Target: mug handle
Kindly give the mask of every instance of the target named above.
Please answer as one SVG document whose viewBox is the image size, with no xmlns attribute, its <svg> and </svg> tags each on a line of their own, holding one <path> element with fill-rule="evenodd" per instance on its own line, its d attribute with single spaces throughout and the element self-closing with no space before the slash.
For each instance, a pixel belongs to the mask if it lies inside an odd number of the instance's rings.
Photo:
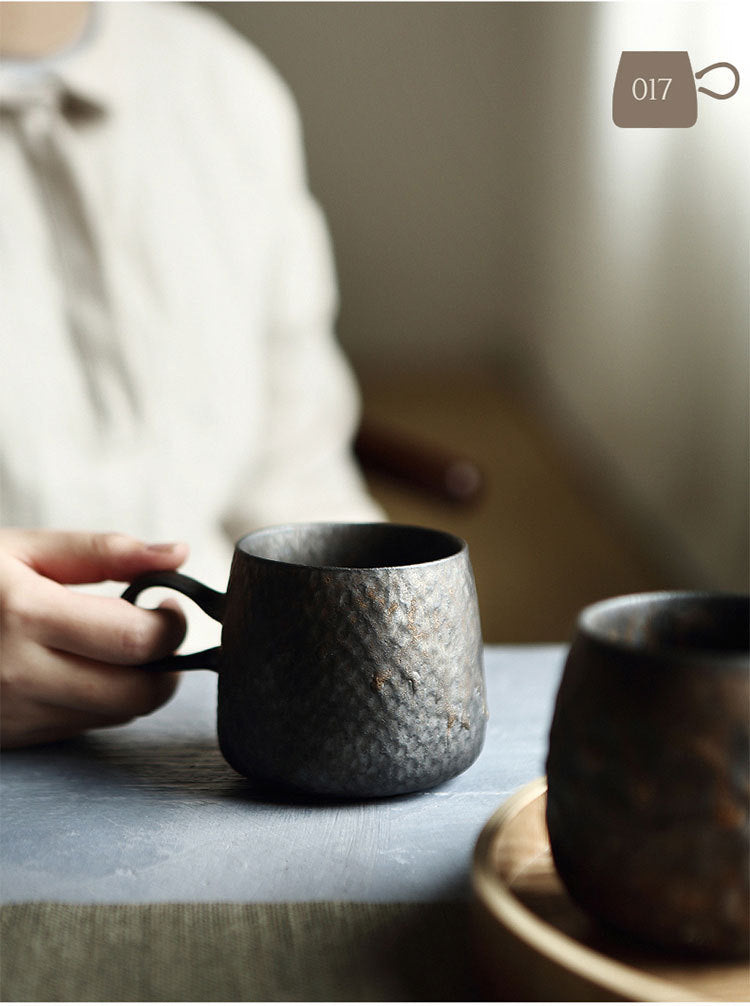
<svg viewBox="0 0 750 1006">
<path fill-rule="evenodd" d="M 220 623 L 223 619 L 226 601 L 226 594 L 214 590 L 191 577 L 179 572 L 170 570 L 147 572 L 136 578 L 122 594 L 122 598 L 134 604 L 139 594 L 148 587 L 161 586 L 176 590 L 191 599 L 206 613 Z M 220 648 L 219 646 L 191 654 L 174 655 L 142 665 L 144 669 L 158 671 L 178 671 L 194 669 L 207 669 L 218 671 Z"/>
<path fill-rule="evenodd" d="M 733 65 L 727 62 L 718 62 L 706 67 L 695 74 L 695 79 L 700 79 L 707 73 L 719 67 L 727 68 L 733 72 L 735 80 L 733 88 L 728 92 L 723 94 L 715 92 L 702 86 L 698 88 L 698 91 L 706 94 L 716 99 L 723 100 L 732 97 L 738 90 L 740 83 L 740 77 L 738 69 Z"/>
</svg>

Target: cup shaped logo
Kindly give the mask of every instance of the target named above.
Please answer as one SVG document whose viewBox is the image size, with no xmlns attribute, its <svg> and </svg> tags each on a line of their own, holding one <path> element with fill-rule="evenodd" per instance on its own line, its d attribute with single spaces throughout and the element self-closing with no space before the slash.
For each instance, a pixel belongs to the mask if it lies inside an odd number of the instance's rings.
<svg viewBox="0 0 750 1006">
<path fill-rule="evenodd" d="M 693 126 L 697 120 L 697 91 L 718 99 L 727 99 L 738 91 L 740 80 L 738 69 L 728 62 L 717 62 L 694 74 L 687 51 L 624 51 L 621 55 L 613 91 L 613 121 L 617 126 L 625 128 L 683 128 Z M 721 67 L 729 69 L 734 76 L 734 85 L 728 92 L 719 93 L 702 86 L 697 88 L 695 81 L 711 71 Z"/>
</svg>

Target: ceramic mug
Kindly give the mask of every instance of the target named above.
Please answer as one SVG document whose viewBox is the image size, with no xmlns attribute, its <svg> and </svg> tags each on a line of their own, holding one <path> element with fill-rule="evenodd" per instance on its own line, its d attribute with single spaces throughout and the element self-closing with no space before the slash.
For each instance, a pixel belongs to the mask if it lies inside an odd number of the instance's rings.
<svg viewBox="0 0 750 1006">
<path fill-rule="evenodd" d="M 613 93 L 613 121 L 617 126 L 627 128 L 642 127 L 692 127 L 697 120 L 697 90 L 719 100 L 731 98 L 739 88 L 739 72 L 731 63 L 716 62 L 694 74 L 687 51 L 623 51 L 619 62 Z M 718 68 L 726 68 L 734 74 L 734 86 L 724 94 L 702 86 L 696 89 L 695 80 Z"/>
<path fill-rule="evenodd" d="M 385 523 L 367 524 L 315 523 L 269 528 L 244 536 L 235 547 L 226 595 L 178 572 L 147 573 L 135 580 L 122 596 L 133 602 L 144 588 L 159 585 L 182 591 L 222 624 L 221 646 L 198 654 L 171 657 L 148 666 L 164 669 L 210 668 L 218 671 L 218 738 L 223 756 L 237 771 L 267 788 L 344 797 L 387 796 L 429 788 L 462 772 L 477 758 L 483 744 L 487 716 L 482 641 L 476 591 L 466 543 L 443 531 Z"/>
<path fill-rule="evenodd" d="M 628 934 L 669 949 L 732 957 L 748 953 L 750 785 L 750 662 L 749 658 L 750 598 L 742 595 L 688 592 L 659 592 L 621 597 L 594 604 L 581 612 L 558 692 L 549 738 L 547 822 L 555 867 L 572 897 L 594 916 Z"/>
</svg>

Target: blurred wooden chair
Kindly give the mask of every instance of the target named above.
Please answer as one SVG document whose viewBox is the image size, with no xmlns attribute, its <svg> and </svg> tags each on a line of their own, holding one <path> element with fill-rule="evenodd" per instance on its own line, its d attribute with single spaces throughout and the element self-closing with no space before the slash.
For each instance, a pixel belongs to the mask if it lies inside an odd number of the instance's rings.
<svg viewBox="0 0 750 1006">
<path fill-rule="evenodd" d="M 374 420 L 364 415 L 354 445 L 355 453 L 364 471 L 385 476 L 424 494 L 457 505 L 473 504 L 481 497 L 485 484 L 485 479 L 479 466 L 472 458 L 448 451 L 439 445 L 403 432 L 395 427 Z"/>
</svg>

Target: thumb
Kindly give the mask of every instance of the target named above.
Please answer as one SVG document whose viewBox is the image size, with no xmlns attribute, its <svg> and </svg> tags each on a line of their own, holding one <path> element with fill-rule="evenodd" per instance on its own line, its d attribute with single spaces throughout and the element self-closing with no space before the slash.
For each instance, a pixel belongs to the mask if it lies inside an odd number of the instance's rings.
<svg viewBox="0 0 750 1006">
<path fill-rule="evenodd" d="M 164 569 L 175 569 L 186 560 L 189 549 L 184 543 L 148 544 L 130 536 L 116 533 L 88 533 L 40 530 L 3 532 L 2 543 L 10 553 L 41 575 L 65 584 L 77 584 L 98 582 L 105 580 L 128 581 L 142 572 Z"/>
</svg>

